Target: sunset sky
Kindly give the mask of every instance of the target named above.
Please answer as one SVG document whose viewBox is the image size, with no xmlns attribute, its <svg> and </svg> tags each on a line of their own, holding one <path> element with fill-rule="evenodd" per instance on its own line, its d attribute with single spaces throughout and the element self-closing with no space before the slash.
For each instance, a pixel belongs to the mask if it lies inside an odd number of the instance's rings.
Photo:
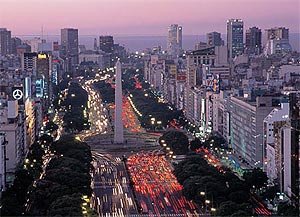
<svg viewBox="0 0 300 217">
<path fill-rule="evenodd" d="M 59 34 L 61 28 L 68 27 L 78 28 L 81 35 L 96 34 L 131 35 L 165 35 L 167 26 L 172 23 L 177 23 L 182 25 L 184 30 L 183 34 L 204 34 L 209 31 L 218 31 L 224 33 L 226 32 L 226 20 L 230 18 L 240 18 L 244 20 L 246 28 L 256 25 L 263 29 L 276 26 L 285 26 L 289 28 L 291 32 L 295 32 L 299 33 L 300 17 L 300 0 L 0 0 L 0 28 L 5 27 L 11 30 L 14 35 L 39 34 L 43 25 L 45 34 Z"/>
</svg>

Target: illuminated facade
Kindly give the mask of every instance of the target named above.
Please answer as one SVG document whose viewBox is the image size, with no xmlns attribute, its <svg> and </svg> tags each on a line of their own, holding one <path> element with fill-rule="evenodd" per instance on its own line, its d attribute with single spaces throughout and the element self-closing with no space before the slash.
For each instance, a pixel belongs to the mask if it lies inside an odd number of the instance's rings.
<svg viewBox="0 0 300 217">
<path fill-rule="evenodd" d="M 233 150 L 235 154 L 246 167 L 247 168 L 253 168 L 258 167 L 262 168 L 263 164 L 263 132 L 264 120 L 267 116 L 274 108 L 278 107 L 278 103 L 281 98 L 279 97 L 266 96 L 264 97 L 257 97 L 255 101 L 250 101 L 243 98 L 230 96 L 228 100 L 227 106 L 227 110 L 229 113 L 229 137 L 228 135 L 229 140 L 228 143 Z"/>
<path fill-rule="evenodd" d="M 243 53 L 244 48 L 243 39 L 243 26 L 244 24 L 242 20 L 238 19 L 229 19 L 231 20 L 227 20 L 227 44 L 228 56 L 229 60 L 231 60 L 235 57 Z"/>
</svg>

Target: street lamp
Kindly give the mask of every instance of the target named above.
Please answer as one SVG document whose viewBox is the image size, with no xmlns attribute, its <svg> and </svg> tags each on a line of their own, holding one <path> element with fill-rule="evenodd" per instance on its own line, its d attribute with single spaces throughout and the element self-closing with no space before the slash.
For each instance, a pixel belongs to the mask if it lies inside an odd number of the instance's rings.
<svg viewBox="0 0 300 217">
<path fill-rule="evenodd" d="M 202 196 L 205 196 L 205 192 L 201 191 L 203 192 L 200 192 L 201 197 Z"/>
</svg>

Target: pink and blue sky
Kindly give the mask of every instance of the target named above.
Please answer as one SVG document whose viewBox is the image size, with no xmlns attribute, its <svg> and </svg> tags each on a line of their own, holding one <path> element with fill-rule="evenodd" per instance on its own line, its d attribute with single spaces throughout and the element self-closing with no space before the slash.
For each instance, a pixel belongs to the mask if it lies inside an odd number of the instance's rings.
<svg viewBox="0 0 300 217">
<path fill-rule="evenodd" d="M 165 35 L 167 26 L 172 23 L 177 23 L 182 25 L 184 29 L 184 34 L 192 34 L 197 35 L 212 31 L 226 32 L 226 20 L 230 18 L 240 18 L 244 20 L 246 28 L 256 25 L 262 29 L 277 26 L 285 26 L 289 28 L 291 33 L 300 33 L 300 0 L 0 0 L 0 27 L 5 27 L 11 30 L 14 35 L 39 34 L 43 25 L 45 34 L 59 34 L 61 28 L 68 27 L 78 28 L 81 34 L 102 34 L 125 35 Z"/>
</svg>

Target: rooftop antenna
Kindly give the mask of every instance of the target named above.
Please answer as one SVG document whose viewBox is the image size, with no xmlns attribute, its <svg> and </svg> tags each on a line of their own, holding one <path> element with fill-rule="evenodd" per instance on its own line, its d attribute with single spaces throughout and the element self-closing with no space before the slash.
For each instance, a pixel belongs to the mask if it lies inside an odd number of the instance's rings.
<svg viewBox="0 0 300 217">
<path fill-rule="evenodd" d="M 43 34 L 44 28 L 43 30 L 43 26 L 42 24 L 41 31 L 41 40 L 42 38 L 41 43 L 42 41 L 41 46 L 41 51 L 43 54 L 43 39 L 44 41 L 43 36 L 44 32 Z"/>
</svg>

